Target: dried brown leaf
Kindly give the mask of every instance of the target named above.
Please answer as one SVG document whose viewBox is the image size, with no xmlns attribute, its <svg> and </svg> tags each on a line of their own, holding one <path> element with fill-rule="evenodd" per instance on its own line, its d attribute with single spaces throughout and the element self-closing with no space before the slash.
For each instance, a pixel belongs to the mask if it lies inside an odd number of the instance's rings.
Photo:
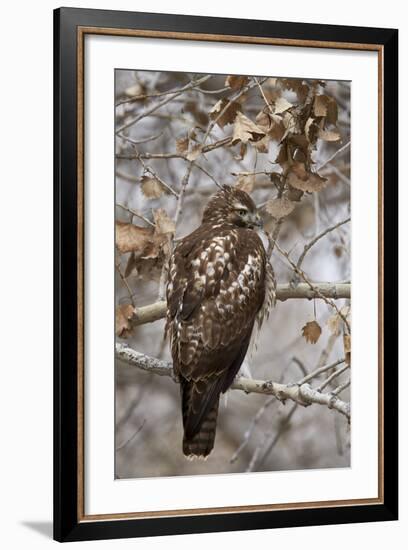
<svg viewBox="0 0 408 550">
<path fill-rule="evenodd" d="M 274 113 L 275 115 L 283 113 L 287 111 L 293 107 L 293 104 L 288 101 L 283 97 L 281 95 L 275 102 L 274 109 Z"/>
<path fill-rule="evenodd" d="M 268 201 L 265 206 L 266 211 L 274 217 L 274 218 L 279 219 L 287 216 L 295 209 L 295 204 L 286 197 L 284 196 L 280 198 L 272 199 Z"/>
<path fill-rule="evenodd" d="M 329 124 L 336 124 L 338 115 L 338 110 L 337 103 L 334 98 L 330 97 L 326 95 L 316 95 L 314 101 L 314 105 L 313 109 L 316 117 L 325 117 Z"/>
<path fill-rule="evenodd" d="M 351 363 L 351 336 L 348 334 L 344 334 L 343 337 L 343 344 L 345 356 L 346 363 L 349 364 Z"/>
<path fill-rule="evenodd" d="M 305 125 L 305 135 L 308 141 L 310 142 L 314 141 L 314 137 L 315 131 L 312 131 L 315 129 L 315 125 L 313 117 L 309 117 Z"/>
<path fill-rule="evenodd" d="M 118 222 L 116 224 L 116 246 L 121 253 L 131 252 L 135 252 L 142 254 L 144 250 L 151 240 L 153 235 L 153 229 L 141 227 L 130 223 Z"/>
<path fill-rule="evenodd" d="M 228 86 L 235 90 L 237 90 L 241 88 L 246 85 L 249 81 L 249 79 L 247 76 L 237 75 L 228 75 L 225 81 L 225 86 Z"/>
<path fill-rule="evenodd" d="M 269 151 L 269 145 L 270 139 L 271 139 L 269 135 L 267 135 L 255 143 L 254 145 L 258 153 L 263 153 L 267 154 Z"/>
<path fill-rule="evenodd" d="M 154 177 L 145 175 L 141 177 L 141 189 L 145 197 L 151 199 L 156 199 L 160 198 L 165 191 L 165 189 L 159 180 Z"/>
<path fill-rule="evenodd" d="M 264 130 L 263 130 L 252 121 L 240 112 L 238 112 L 234 124 L 232 144 L 235 144 L 239 142 L 246 143 L 250 141 L 254 142 L 258 141 L 263 138 L 266 134 Z"/>
<path fill-rule="evenodd" d="M 331 142 L 338 141 L 341 139 L 341 135 L 337 129 L 333 130 L 327 130 L 319 129 L 318 134 L 317 133 L 318 137 L 319 138 L 325 141 L 329 141 Z"/>
<path fill-rule="evenodd" d="M 191 150 L 186 156 L 186 157 L 189 161 L 193 161 L 195 160 L 201 155 L 202 151 L 202 145 L 200 144 L 196 145 L 191 149 Z"/>
<path fill-rule="evenodd" d="M 117 336 L 121 338 L 126 338 L 129 336 L 132 329 L 132 325 L 131 322 L 135 314 L 135 308 L 130 304 L 124 304 L 117 306 L 115 316 L 115 331 Z"/>
<path fill-rule="evenodd" d="M 306 341 L 311 343 L 314 344 L 317 342 L 320 337 L 322 330 L 320 326 L 317 322 L 316 320 L 308 322 L 303 326 L 302 330 L 302 334 Z"/>
<path fill-rule="evenodd" d="M 216 120 L 219 127 L 223 129 L 225 125 L 233 123 L 235 119 L 238 112 L 241 111 L 241 105 L 234 101 L 230 103 L 227 99 L 223 98 L 218 101 L 211 110 L 209 114 L 211 120 Z M 222 111 L 226 108 L 225 112 Z M 222 114 L 220 117 L 220 112 Z"/>
<path fill-rule="evenodd" d="M 341 315 L 336 313 L 329 317 L 327 321 L 327 325 L 331 333 L 339 336 L 343 325 L 344 321 L 343 317 L 347 319 L 351 311 L 350 306 L 343 306 L 340 310 Z"/>
<path fill-rule="evenodd" d="M 277 156 L 274 162 L 275 163 L 282 165 L 288 161 L 287 147 L 286 143 L 283 143 L 280 148 Z"/>
<path fill-rule="evenodd" d="M 337 313 L 331 316 L 330 316 L 326 323 L 328 328 L 331 333 L 332 334 L 338 336 L 340 335 L 341 318 Z"/>
<path fill-rule="evenodd" d="M 164 208 L 160 208 L 153 211 L 153 216 L 155 224 L 155 235 L 162 235 L 170 233 L 174 235 L 175 229 L 175 223 L 168 215 Z"/>
<path fill-rule="evenodd" d="M 289 185 L 288 184 L 288 188 L 287 195 L 288 199 L 292 201 L 299 202 L 303 196 L 304 194 L 304 192 Z"/>
<path fill-rule="evenodd" d="M 189 138 L 187 137 L 185 138 L 180 138 L 176 140 L 176 152 L 181 155 L 183 155 L 188 151 L 189 145 Z"/>
<path fill-rule="evenodd" d="M 280 142 L 285 132 L 285 128 L 283 124 L 282 117 L 277 115 L 273 115 L 268 111 L 263 110 L 258 113 L 255 120 L 258 127 L 265 131 L 266 134 L 268 134 L 269 138 Z"/>
<path fill-rule="evenodd" d="M 300 103 L 304 103 L 309 91 L 309 86 L 306 84 L 304 84 L 302 79 L 297 79 L 286 78 L 280 79 L 283 89 L 288 89 L 294 91 L 297 95 L 298 99 Z"/>
<path fill-rule="evenodd" d="M 234 154 L 234 159 L 240 161 L 244 158 L 247 151 L 247 144 L 241 143 L 240 147 L 239 154 Z"/>
<path fill-rule="evenodd" d="M 325 188 L 327 184 L 327 178 L 325 178 L 316 173 L 308 172 L 305 167 L 304 163 L 294 163 L 292 166 L 290 171 L 287 176 L 287 180 L 288 184 L 296 189 L 300 190 L 304 192 L 318 192 Z"/>
</svg>

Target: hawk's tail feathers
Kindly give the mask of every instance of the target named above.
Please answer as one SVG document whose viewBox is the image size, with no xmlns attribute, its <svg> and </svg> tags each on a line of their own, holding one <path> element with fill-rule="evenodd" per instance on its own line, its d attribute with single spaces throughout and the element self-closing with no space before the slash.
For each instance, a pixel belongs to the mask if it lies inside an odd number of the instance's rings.
<svg viewBox="0 0 408 550">
<path fill-rule="evenodd" d="M 192 458 L 196 457 L 206 459 L 211 452 L 214 446 L 216 432 L 219 398 L 218 398 L 215 404 L 203 420 L 199 429 L 191 438 L 187 438 L 186 430 L 184 433 L 183 442 L 183 453 L 188 458 Z"/>
<path fill-rule="evenodd" d="M 184 428 L 183 445 L 183 453 L 188 457 L 207 457 L 213 449 L 216 431 L 220 388 L 222 379 L 208 383 L 208 381 L 200 381 L 194 382 L 181 379 L 182 404 L 183 424 Z"/>
</svg>

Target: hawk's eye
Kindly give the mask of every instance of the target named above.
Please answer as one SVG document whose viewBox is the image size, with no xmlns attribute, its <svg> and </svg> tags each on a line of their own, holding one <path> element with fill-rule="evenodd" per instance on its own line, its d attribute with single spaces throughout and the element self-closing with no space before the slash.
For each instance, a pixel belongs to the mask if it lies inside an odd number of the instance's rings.
<svg viewBox="0 0 408 550">
<path fill-rule="evenodd" d="M 241 210 L 238 210 L 238 214 L 241 216 L 245 216 L 247 214 L 247 210 L 243 209 L 239 209 Z"/>
</svg>

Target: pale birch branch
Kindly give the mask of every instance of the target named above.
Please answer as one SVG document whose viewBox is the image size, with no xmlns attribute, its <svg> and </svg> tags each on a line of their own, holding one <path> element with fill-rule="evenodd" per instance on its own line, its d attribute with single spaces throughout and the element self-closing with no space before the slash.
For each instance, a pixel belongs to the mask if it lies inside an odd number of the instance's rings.
<svg viewBox="0 0 408 550">
<path fill-rule="evenodd" d="M 316 391 L 308 384 L 283 384 L 278 382 L 257 380 L 240 377 L 233 382 L 231 389 L 240 390 L 248 394 L 253 393 L 268 395 L 272 395 L 283 402 L 289 400 L 303 406 L 307 406 L 315 403 L 324 405 L 331 409 L 334 409 L 344 416 L 350 421 L 350 404 L 339 399 L 336 395 L 329 393 L 327 394 Z M 146 355 L 136 351 L 125 344 L 120 343 L 116 343 L 116 358 L 126 364 L 136 368 L 163 376 L 168 376 L 177 382 L 177 378 L 172 368 L 172 364 Z"/>
<path fill-rule="evenodd" d="M 350 298 L 350 283 L 315 283 L 313 284 L 316 291 L 312 290 L 307 283 L 302 283 L 293 288 L 290 284 L 278 284 L 276 293 L 278 301 L 285 301 L 289 299 L 318 299 L 322 296 L 333 299 Z M 165 317 L 166 313 L 166 301 L 159 301 L 149 305 L 135 308 L 135 314 L 133 322 L 133 326 L 142 325 L 146 323 L 153 322 Z"/>
</svg>

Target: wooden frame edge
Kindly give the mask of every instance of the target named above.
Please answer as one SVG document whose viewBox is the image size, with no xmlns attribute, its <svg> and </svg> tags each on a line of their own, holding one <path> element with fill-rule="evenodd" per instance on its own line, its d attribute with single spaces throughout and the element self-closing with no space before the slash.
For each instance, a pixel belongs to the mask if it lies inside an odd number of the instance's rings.
<svg viewBox="0 0 408 550">
<path fill-rule="evenodd" d="M 380 44 L 365 44 L 308 40 L 194 33 L 101 27 L 77 26 L 77 148 L 78 164 L 77 168 L 78 202 L 77 206 L 78 224 L 77 240 L 78 256 L 77 282 L 78 286 L 78 413 L 78 473 L 77 498 L 78 522 L 82 524 L 97 521 L 195 516 L 219 514 L 244 513 L 279 510 L 296 510 L 316 508 L 327 508 L 384 504 L 384 483 L 383 454 L 384 450 L 383 433 L 384 426 L 383 387 L 384 368 L 383 361 L 383 333 L 379 329 L 379 388 L 378 397 L 379 401 L 378 422 L 379 429 L 378 448 L 378 483 L 379 495 L 375 498 L 279 504 L 169 510 L 144 512 L 85 515 L 84 482 L 84 359 L 83 353 L 84 337 L 84 222 L 84 102 L 84 39 L 86 34 L 90 34 L 152 38 L 241 43 L 304 47 L 375 51 L 378 55 L 378 111 L 379 131 L 378 144 L 379 234 L 379 291 L 378 295 L 379 317 L 379 328 L 383 322 L 383 142 L 383 54 L 384 46 Z"/>
</svg>

